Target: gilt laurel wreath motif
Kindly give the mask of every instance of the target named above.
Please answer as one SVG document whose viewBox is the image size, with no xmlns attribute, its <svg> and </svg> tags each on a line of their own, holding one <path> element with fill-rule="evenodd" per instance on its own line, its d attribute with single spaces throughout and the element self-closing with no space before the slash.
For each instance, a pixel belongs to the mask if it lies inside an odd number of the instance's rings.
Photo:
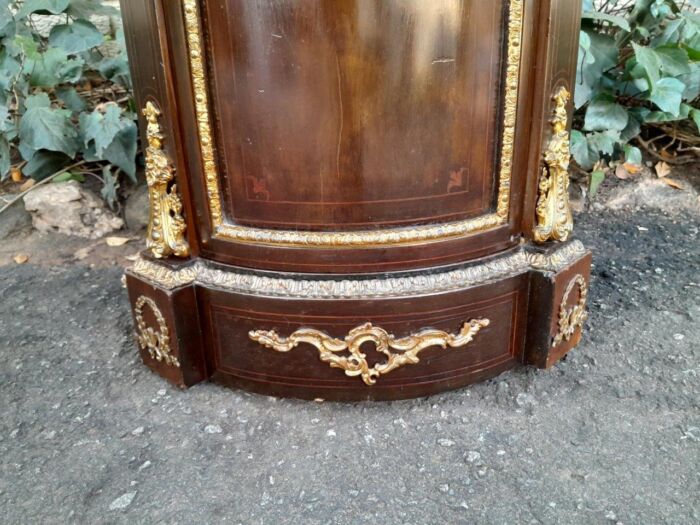
<svg viewBox="0 0 700 525">
<path fill-rule="evenodd" d="M 147 350 L 150 356 L 158 362 L 164 362 L 169 366 L 181 367 L 178 359 L 171 353 L 169 331 L 163 315 L 153 300 L 145 296 L 140 296 L 134 306 L 137 328 L 136 338 L 139 345 L 142 350 Z M 151 327 L 147 326 L 143 316 L 143 310 L 146 305 L 151 309 L 154 315 L 158 326 L 158 331 Z"/>
<path fill-rule="evenodd" d="M 585 322 L 588 318 L 586 307 L 588 292 L 588 286 L 585 279 L 582 275 L 578 274 L 569 282 L 560 306 L 559 319 L 559 330 L 554 340 L 553 346 L 557 346 L 564 341 L 569 341 L 578 329 L 582 329 Z M 569 298 L 575 287 L 579 287 L 579 301 L 572 307 L 568 307 Z"/>
<path fill-rule="evenodd" d="M 424 349 L 435 346 L 458 348 L 469 344 L 478 332 L 490 324 L 489 319 L 478 319 L 465 323 L 458 334 L 451 334 L 435 329 L 427 329 L 403 338 L 397 338 L 380 327 L 376 327 L 369 323 L 361 325 L 351 330 L 343 341 L 318 330 L 306 328 L 298 329 L 288 337 L 281 337 L 274 331 L 252 331 L 248 333 L 252 340 L 275 351 L 285 353 L 290 351 L 303 342 L 318 348 L 320 360 L 329 364 L 331 368 L 340 368 L 350 377 L 360 376 L 366 385 L 374 385 L 379 377 L 387 374 L 405 365 L 416 364 L 420 361 L 418 355 Z M 386 361 L 370 366 L 361 346 L 368 342 L 374 343 L 377 352 L 387 355 Z M 350 355 L 339 355 L 347 351 Z"/>
</svg>

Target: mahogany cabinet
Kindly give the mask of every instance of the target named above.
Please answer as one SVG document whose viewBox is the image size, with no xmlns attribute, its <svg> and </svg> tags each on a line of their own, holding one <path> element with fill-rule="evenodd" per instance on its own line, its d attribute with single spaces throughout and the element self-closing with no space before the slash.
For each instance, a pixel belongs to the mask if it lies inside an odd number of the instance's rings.
<svg viewBox="0 0 700 525">
<path fill-rule="evenodd" d="M 549 367 L 579 342 L 585 318 L 591 255 L 572 235 L 572 217 L 568 201 L 569 125 L 578 47 L 580 0 L 121 0 L 141 125 L 151 206 L 148 249 L 126 274 L 139 345 L 145 364 L 177 385 L 189 386 L 206 379 L 272 395 L 345 400 L 407 398 L 460 387 L 523 364 Z"/>
</svg>

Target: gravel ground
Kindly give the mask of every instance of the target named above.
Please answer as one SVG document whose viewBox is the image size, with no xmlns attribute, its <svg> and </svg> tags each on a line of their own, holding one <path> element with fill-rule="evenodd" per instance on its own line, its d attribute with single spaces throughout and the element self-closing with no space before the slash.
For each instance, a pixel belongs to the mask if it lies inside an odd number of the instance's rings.
<svg viewBox="0 0 700 525">
<path fill-rule="evenodd" d="M 699 523 L 700 359 L 700 218 L 696 215 L 668 216 L 651 210 L 630 215 L 600 212 L 579 217 L 578 234 L 595 252 L 589 327 L 583 345 L 550 372 L 523 368 L 464 390 L 419 400 L 376 404 L 313 403 L 273 399 L 202 384 L 182 393 L 142 367 L 131 338 L 131 321 L 119 266 L 33 257 L 29 264 L 0 266 L 0 403 L 4 409 L 0 427 L 0 523 L 243 523 L 247 524 L 612 523 Z"/>
</svg>

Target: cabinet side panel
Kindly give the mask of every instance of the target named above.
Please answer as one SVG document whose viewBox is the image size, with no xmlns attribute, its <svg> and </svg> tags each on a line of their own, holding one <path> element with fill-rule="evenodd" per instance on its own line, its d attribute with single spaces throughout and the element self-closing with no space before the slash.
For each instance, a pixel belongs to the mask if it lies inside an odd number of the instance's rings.
<svg viewBox="0 0 700 525">
<path fill-rule="evenodd" d="M 139 128 L 142 139 L 146 136 L 147 124 L 142 111 L 148 102 L 154 103 L 160 112 L 158 122 L 164 137 L 162 143 L 164 149 L 174 167 L 178 191 L 183 198 L 188 240 L 193 255 L 197 255 L 198 247 L 193 220 L 194 214 L 191 206 L 191 202 L 181 142 L 181 137 L 178 126 L 178 107 L 174 97 L 169 44 L 160 0 L 120 0 L 126 43 L 136 105 L 138 109 Z"/>
<path fill-rule="evenodd" d="M 523 211 L 523 231 L 528 235 L 532 233 L 535 223 L 535 208 L 538 196 L 538 183 L 543 164 L 543 149 L 550 139 L 552 127 L 550 123 L 555 107 L 554 95 L 562 87 L 567 89 L 570 93 L 574 94 L 581 18 L 581 0 L 542 0 L 539 17 L 542 24 L 539 41 L 537 43 L 537 71 L 542 73 L 538 74 L 536 81 L 536 93 L 533 111 L 533 121 L 530 165 L 535 172 L 529 174 Z M 573 115 L 573 95 L 568 104 L 568 114 Z"/>
</svg>

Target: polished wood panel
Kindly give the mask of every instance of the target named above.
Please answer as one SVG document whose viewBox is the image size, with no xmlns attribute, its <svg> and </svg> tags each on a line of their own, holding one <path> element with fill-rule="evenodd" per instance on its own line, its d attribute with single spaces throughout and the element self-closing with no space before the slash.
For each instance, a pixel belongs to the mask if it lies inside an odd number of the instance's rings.
<svg viewBox="0 0 700 525">
<path fill-rule="evenodd" d="M 208 191 L 202 167 L 203 163 L 196 131 L 198 126 L 193 98 L 191 73 L 188 63 L 188 49 L 182 1 L 163 2 L 166 28 L 171 54 L 178 58 L 171 63 L 182 134 L 181 145 L 188 164 L 188 181 L 197 224 L 197 248 L 203 257 L 234 265 L 285 271 L 318 271 L 332 273 L 391 271 L 404 269 L 434 267 L 480 257 L 513 247 L 519 242 L 523 203 L 522 198 L 526 177 L 540 170 L 528 164 L 529 150 L 527 140 L 530 136 L 535 54 L 537 50 L 535 37 L 541 29 L 540 6 L 537 1 L 523 1 L 523 36 L 520 45 L 522 50 L 519 85 L 519 94 L 512 172 L 509 188 L 511 198 L 509 220 L 501 227 L 460 237 L 431 241 L 428 252 L 421 243 L 401 246 L 358 246 L 352 249 L 352 257 L 348 257 L 346 249 L 283 247 L 250 244 L 216 236 L 208 212 Z M 478 149 L 482 139 L 491 148 L 498 147 L 500 138 L 496 135 L 496 142 L 492 143 L 484 137 L 476 137 L 470 148 Z M 505 47 L 504 36 L 507 32 L 506 15 L 501 15 L 500 35 L 501 45 Z M 198 2 L 205 12 L 221 6 L 221 2 Z M 496 182 L 493 175 L 482 180 L 490 189 L 488 193 L 492 196 Z M 206 49 L 212 48 L 208 43 L 215 36 L 204 26 Z M 497 123 L 502 121 L 503 103 L 499 95 Z M 499 90 L 502 95 L 504 78 L 500 76 Z M 479 3 L 472 0 L 464 0 L 463 5 Z M 212 66 L 217 59 L 224 63 L 227 59 L 213 57 Z M 412 203 L 421 206 L 421 198 Z M 237 187 L 241 194 L 244 188 Z"/>
<path fill-rule="evenodd" d="M 203 289 L 198 293 L 209 366 L 213 379 L 228 384 L 240 383 L 259 392 L 305 397 L 341 400 L 394 399 L 420 396 L 466 385 L 480 378 L 500 373 L 521 363 L 522 359 L 529 279 L 526 273 L 491 286 L 484 286 L 454 293 L 398 299 L 343 301 L 281 300 Z M 491 319 L 491 324 L 479 332 L 471 343 L 461 348 L 432 347 L 421 352 L 419 364 L 405 366 L 379 378 L 370 388 L 358 377 L 347 377 L 344 372 L 321 361 L 317 349 L 305 343 L 287 353 L 278 353 L 251 340 L 248 332 L 252 330 L 273 330 L 286 335 L 301 327 L 314 327 L 341 339 L 352 329 L 368 320 L 401 338 L 429 327 L 455 333 L 465 322 L 481 318 Z M 371 360 L 383 362 L 386 358 L 367 344 L 363 349 Z"/>
<path fill-rule="evenodd" d="M 504 1 L 483 3 L 466 0 L 438 0 L 429 2 L 326 0 L 229 0 L 207 4 L 206 25 L 210 41 L 211 97 L 217 118 L 220 167 L 228 205 L 228 216 L 237 223 L 267 227 L 335 230 L 456 220 L 485 213 L 494 206 L 495 146 L 498 140 L 503 47 Z"/>
</svg>

